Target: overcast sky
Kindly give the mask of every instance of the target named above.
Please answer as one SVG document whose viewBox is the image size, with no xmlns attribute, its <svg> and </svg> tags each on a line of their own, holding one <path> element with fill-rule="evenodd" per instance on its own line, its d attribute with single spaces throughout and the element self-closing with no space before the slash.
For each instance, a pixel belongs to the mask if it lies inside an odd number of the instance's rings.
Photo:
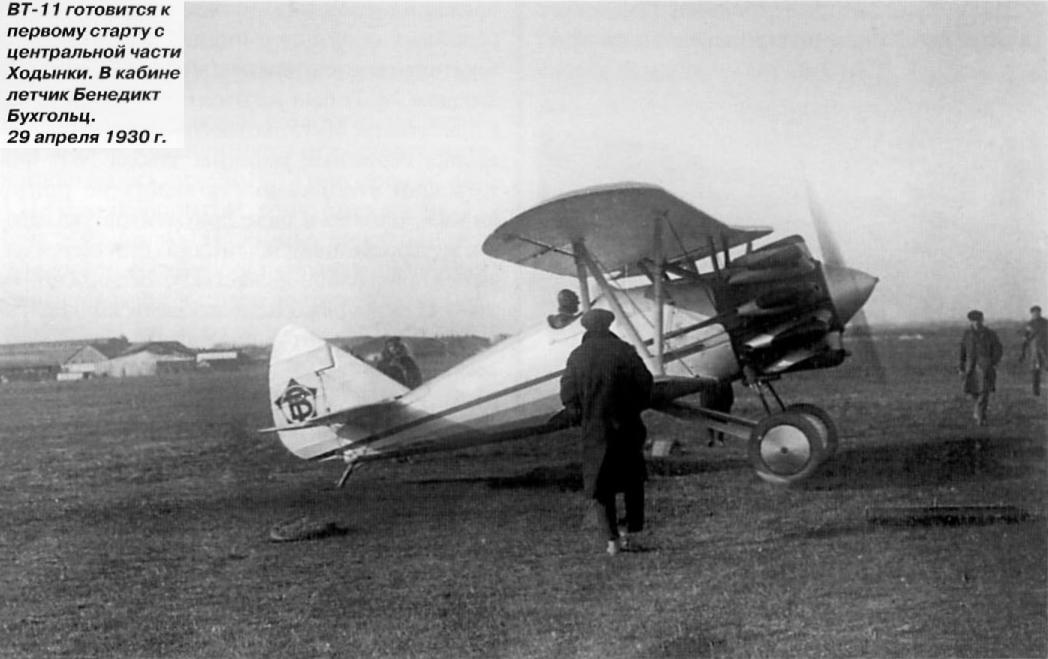
<svg viewBox="0 0 1048 659">
<path fill-rule="evenodd" d="M 131 340 L 170 339 L 201 347 L 223 341 L 268 342 L 281 326 L 294 321 L 322 335 L 516 332 L 551 313 L 555 292 L 573 281 L 493 260 L 480 253 L 481 242 L 498 224 L 546 198 L 574 189 L 619 181 L 653 182 L 729 224 L 773 225 L 780 236 L 800 232 L 818 254 L 804 183 L 815 188 L 849 263 L 882 279 L 866 308 L 871 323 L 959 319 L 974 305 L 994 319 L 1023 317 L 1030 304 L 1048 302 L 1048 4 L 823 4 L 565 4 L 210 3 L 186 3 L 185 149 L 178 150 L 0 150 L 0 343 L 126 334 Z"/>
</svg>

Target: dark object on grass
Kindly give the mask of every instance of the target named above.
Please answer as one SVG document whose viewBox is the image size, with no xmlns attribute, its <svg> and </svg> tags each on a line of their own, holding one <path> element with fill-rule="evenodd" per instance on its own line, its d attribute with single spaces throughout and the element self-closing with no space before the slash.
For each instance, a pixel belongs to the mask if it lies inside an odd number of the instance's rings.
<svg viewBox="0 0 1048 659">
<path fill-rule="evenodd" d="M 1026 520 L 1029 515 L 1025 510 L 1014 506 L 998 505 L 934 506 L 899 506 L 867 507 L 865 513 L 867 522 L 891 525 L 978 525 L 1002 522 L 1020 522 Z"/>
<path fill-rule="evenodd" d="M 271 542 L 285 542 L 320 539 L 328 537 L 345 535 L 349 530 L 333 522 L 320 522 L 304 517 L 281 523 L 275 525 L 270 529 L 269 538 Z"/>
</svg>

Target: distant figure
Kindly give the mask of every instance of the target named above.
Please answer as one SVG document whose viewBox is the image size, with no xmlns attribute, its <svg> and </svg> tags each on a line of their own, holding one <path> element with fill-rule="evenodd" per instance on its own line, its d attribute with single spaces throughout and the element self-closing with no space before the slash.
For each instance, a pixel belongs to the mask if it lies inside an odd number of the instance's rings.
<svg viewBox="0 0 1048 659">
<path fill-rule="evenodd" d="M 547 321 L 552 329 L 560 329 L 565 327 L 572 323 L 578 316 L 579 300 L 578 296 L 570 289 L 564 289 L 559 291 L 557 296 L 558 308 L 558 313 L 547 317 Z"/>
<path fill-rule="evenodd" d="M 1032 391 L 1034 396 L 1040 396 L 1041 371 L 1048 367 L 1048 319 L 1042 318 L 1042 308 L 1036 305 L 1030 308 L 1031 317 L 1024 329 L 1024 338 L 1019 359 L 1020 364 L 1024 361 L 1028 353 L 1031 352 Z"/>
<path fill-rule="evenodd" d="M 376 366 L 382 373 L 411 389 L 418 387 L 422 381 L 421 373 L 416 363 L 410 355 L 406 346 L 398 336 L 387 339 Z"/>
<path fill-rule="evenodd" d="M 983 325 L 983 313 L 978 310 L 971 310 L 967 316 L 971 326 L 965 332 L 961 342 L 959 370 L 964 379 L 964 392 L 974 399 L 973 419 L 979 426 L 986 425 L 986 415 L 990 393 L 995 390 L 996 368 L 1003 355 L 1003 348 L 995 332 Z"/>
<path fill-rule="evenodd" d="M 609 554 L 614 555 L 621 549 L 629 549 L 628 536 L 619 533 L 616 506 L 616 493 L 624 493 L 627 534 L 642 532 L 644 525 L 644 483 L 646 476 L 643 448 L 647 433 L 640 414 L 649 405 L 653 381 L 652 376 L 632 346 L 620 339 L 609 330 L 615 314 L 603 309 L 595 309 L 582 314 L 581 323 L 586 330 L 580 345 L 569 356 L 561 383 L 561 398 L 569 418 L 580 425 L 583 455 L 583 474 L 586 494 L 596 502 L 598 521 Z"/>
</svg>

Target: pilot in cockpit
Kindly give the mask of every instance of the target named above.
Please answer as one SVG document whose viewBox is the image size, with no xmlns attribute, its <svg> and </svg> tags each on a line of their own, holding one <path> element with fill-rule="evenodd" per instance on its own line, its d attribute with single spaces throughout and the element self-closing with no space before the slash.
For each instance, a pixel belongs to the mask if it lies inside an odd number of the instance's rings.
<svg viewBox="0 0 1048 659">
<path fill-rule="evenodd" d="M 421 372 L 417 364 L 411 356 L 406 346 L 400 337 L 390 337 L 386 341 L 379 360 L 376 365 L 379 371 L 410 389 L 418 387 L 422 382 Z"/>
<path fill-rule="evenodd" d="M 560 329 L 566 327 L 579 317 L 579 299 L 575 292 L 569 289 L 563 289 L 557 294 L 558 309 L 557 313 L 546 317 L 551 328 L 556 329 Z"/>
</svg>

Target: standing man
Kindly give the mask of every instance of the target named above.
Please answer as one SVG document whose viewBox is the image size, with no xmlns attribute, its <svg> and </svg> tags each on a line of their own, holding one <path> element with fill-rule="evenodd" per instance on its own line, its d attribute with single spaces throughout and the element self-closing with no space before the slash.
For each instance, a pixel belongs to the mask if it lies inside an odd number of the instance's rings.
<svg viewBox="0 0 1048 659">
<path fill-rule="evenodd" d="M 971 326 L 965 332 L 960 347 L 960 360 L 959 371 L 964 379 L 964 392 L 973 398 L 974 402 L 973 418 L 979 426 L 986 425 L 986 414 L 990 393 L 995 390 L 996 368 L 1003 354 L 1003 348 L 995 332 L 983 325 L 984 314 L 978 310 L 971 310 L 967 316 Z"/>
<path fill-rule="evenodd" d="M 652 376 L 632 346 L 618 338 L 610 329 L 615 317 L 611 311 L 594 309 L 582 315 L 580 322 L 586 330 L 580 346 L 570 354 L 561 383 L 561 398 L 570 418 L 581 425 L 585 491 L 596 503 L 599 525 L 611 556 L 630 546 L 627 536 L 620 537 L 616 506 L 616 493 L 624 493 L 627 533 L 639 533 L 644 527 L 644 484 L 646 473 L 643 451 L 646 431 L 640 413 L 649 405 L 653 380 Z"/>
<path fill-rule="evenodd" d="M 1048 320 L 1041 316 L 1042 311 L 1040 306 L 1036 305 L 1030 308 L 1031 317 L 1024 329 L 1024 339 L 1019 360 L 1020 364 L 1024 361 L 1028 352 L 1032 348 L 1031 362 L 1032 378 L 1032 390 L 1034 396 L 1040 396 L 1041 371 L 1048 366 Z"/>
</svg>

